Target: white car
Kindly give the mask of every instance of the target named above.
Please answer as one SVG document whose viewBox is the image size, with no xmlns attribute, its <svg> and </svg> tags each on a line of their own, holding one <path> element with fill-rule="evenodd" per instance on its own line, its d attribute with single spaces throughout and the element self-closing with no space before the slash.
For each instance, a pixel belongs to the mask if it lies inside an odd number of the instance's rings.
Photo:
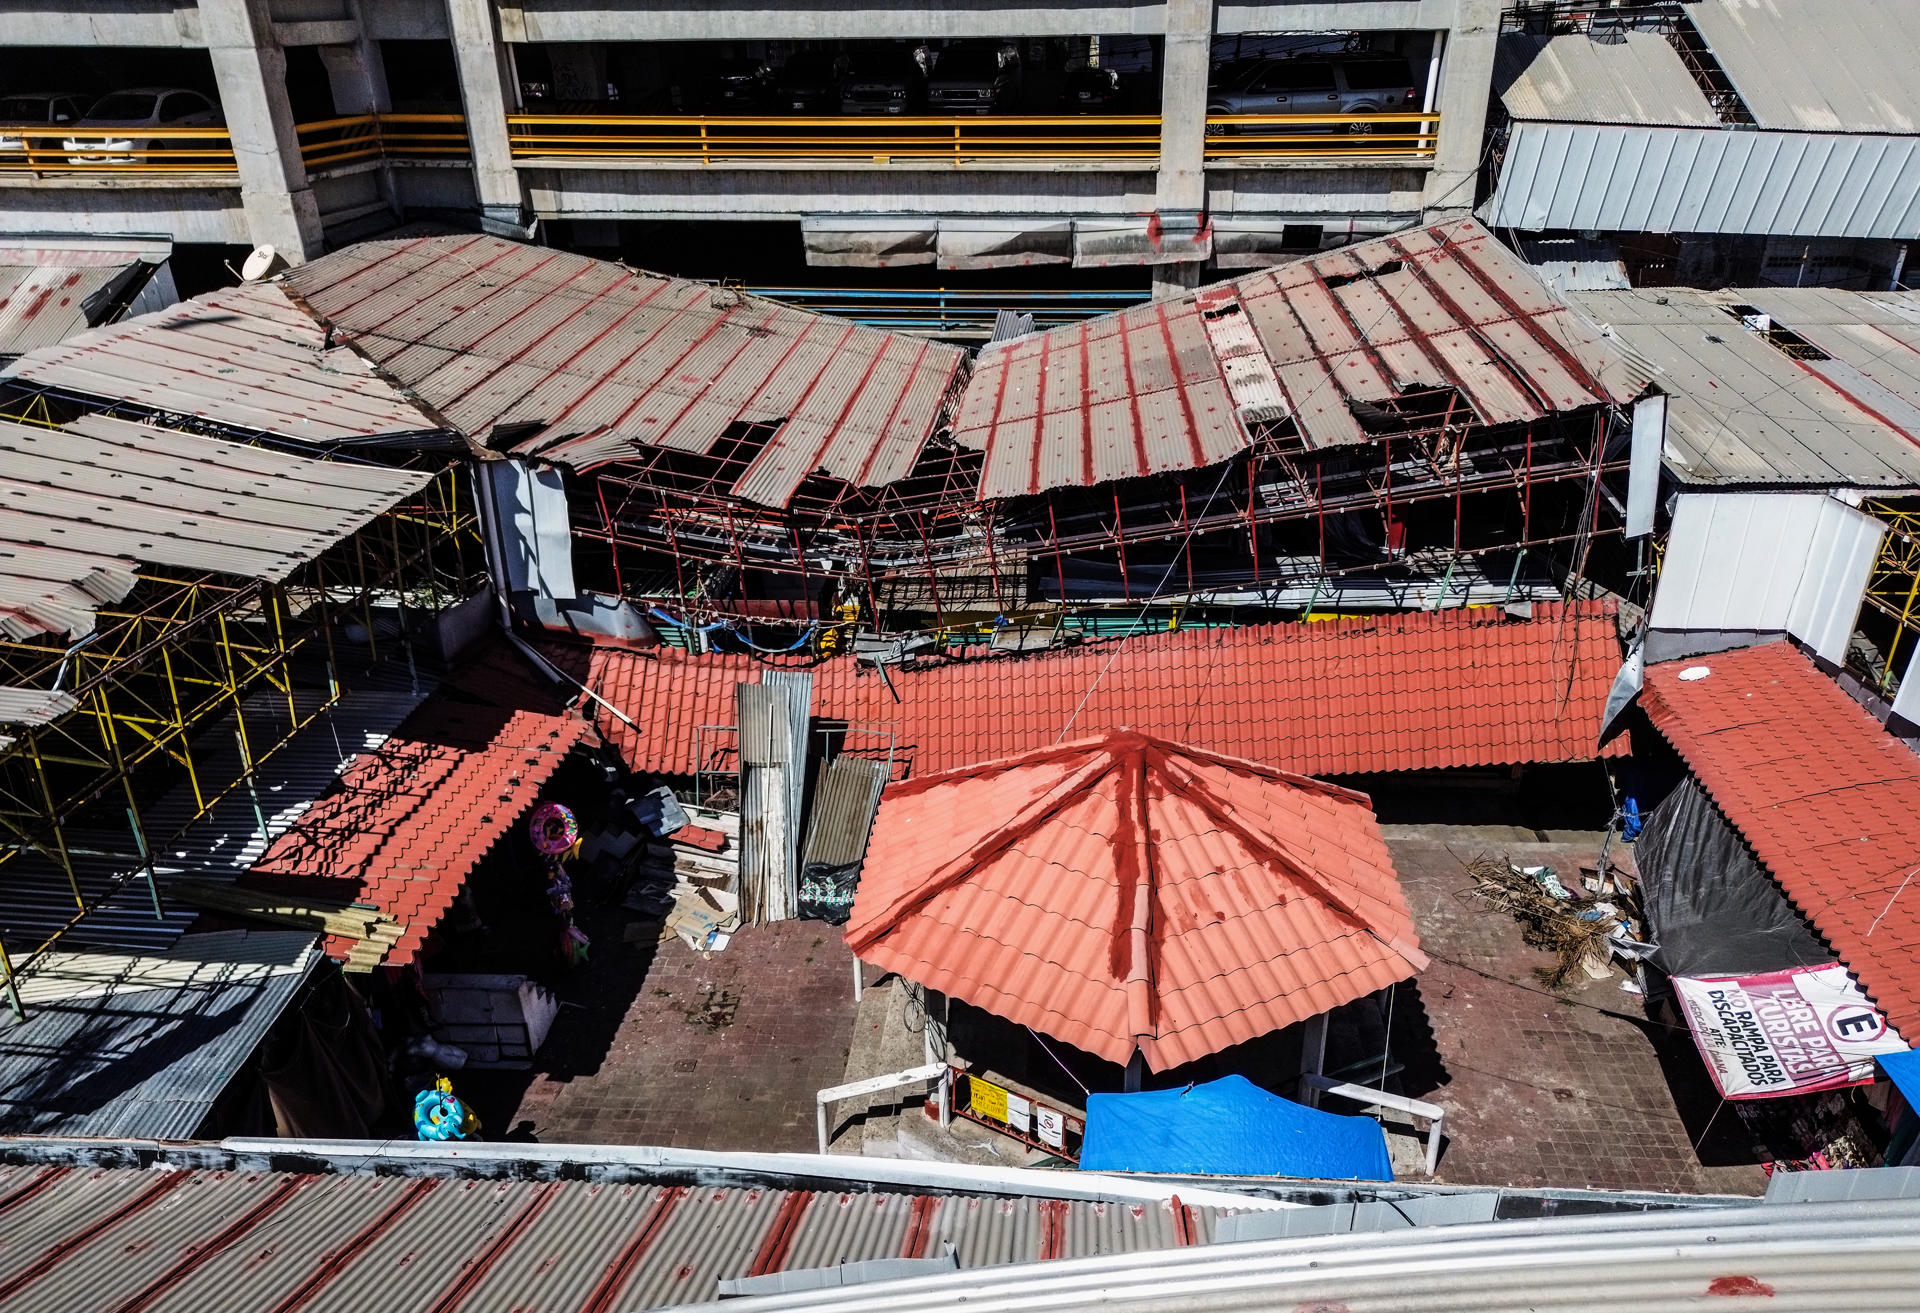
<svg viewBox="0 0 1920 1313">
<path fill-rule="evenodd" d="M 81 118 L 85 97 L 77 92 L 19 92 L 0 97 L 0 152 L 24 152 L 30 141 L 41 142 L 35 134 L 15 132 L 10 130 L 42 123 L 66 132 Z"/>
<path fill-rule="evenodd" d="M 140 153 L 173 149 L 210 149 L 214 143 L 189 138 L 141 137 L 139 129 L 155 127 L 199 127 L 223 125 L 223 117 L 217 105 L 204 94 L 185 88 L 135 88 L 110 94 L 97 101 L 63 144 L 70 162 L 85 164 L 130 164 L 151 162 L 150 156 Z"/>
</svg>

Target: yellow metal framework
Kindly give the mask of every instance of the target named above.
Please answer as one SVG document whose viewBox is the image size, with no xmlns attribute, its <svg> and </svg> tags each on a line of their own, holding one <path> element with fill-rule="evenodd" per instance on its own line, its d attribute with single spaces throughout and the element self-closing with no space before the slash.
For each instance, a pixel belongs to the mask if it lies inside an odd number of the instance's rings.
<svg viewBox="0 0 1920 1313">
<path fill-rule="evenodd" d="M 1866 604 L 1890 619 L 1895 627 L 1884 654 L 1884 668 L 1878 675 L 1882 693 L 1890 693 L 1896 688 L 1920 638 L 1920 501 L 1867 501 L 1862 507 L 1885 523 L 1888 531 L 1882 541 L 1881 553 L 1870 576 L 1865 596 Z"/>
<path fill-rule="evenodd" d="M 0 174 L 136 176 L 235 172 L 236 164 L 230 138 L 225 128 L 148 126 L 122 129 L 82 129 L 72 126 L 50 133 L 46 124 L 30 125 L 0 125 L 0 139 L 18 140 L 18 149 L 0 149 Z"/>
<path fill-rule="evenodd" d="M 666 116 L 509 114 L 510 141 L 515 159 L 661 159 L 707 164 L 770 159 L 847 159 L 873 163 L 944 161 L 959 164 L 1013 160 L 1158 160 L 1162 120 L 1156 115 L 1104 116 L 850 116 L 842 117 Z M 1295 158 L 1431 158 L 1437 144 L 1438 114 L 1390 114 L 1209 116 L 1205 154 L 1211 160 Z"/>
<path fill-rule="evenodd" d="M 71 918 L 18 960 L 0 943 L 0 986 L 18 1012 L 15 975 L 107 900 L 145 874 L 155 915 L 162 915 L 162 891 L 154 881 L 150 854 L 165 851 L 236 789 L 251 788 L 256 769 L 340 698 L 345 671 L 385 659 L 413 660 L 413 628 L 485 585 L 484 557 L 468 479 L 450 467 L 423 489 L 277 584 L 145 568 L 125 601 L 98 610 L 94 632 L 77 643 L 56 634 L 0 643 L 0 684 L 65 692 L 78 705 L 43 726 L 10 728 L 14 740 L 0 746 L 0 907 L 6 903 L 9 867 L 24 854 L 38 854 L 64 873 L 75 903 Z M 68 838 L 76 832 L 129 834 L 129 867 L 103 891 L 83 892 Z M 188 820 L 168 833 L 150 832 L 143 812 L 156 797 L 184 781 L 195 805 Z M 195 747 L 196 737 L 231 715 L 238 742 L 237 770 Z M 265 737 L 249 724 L 246 701 L 261 692 L 286 702 L 287 716 Z M 339 652 L 339 631 L 348 624 L 364 631 L 360 646 Z M 389 618 L 386 632 L 400 637 L 382 639 L 376 615 Z"/>
<path fill-rule="evenodd" d="M 320 171 L 370 161 L 461 161 L 468 158 L 470 150 L 463 114 L 370 113 L 300 124 L 296 128 L 304 164 L 309 171 Z"/>
</svg>

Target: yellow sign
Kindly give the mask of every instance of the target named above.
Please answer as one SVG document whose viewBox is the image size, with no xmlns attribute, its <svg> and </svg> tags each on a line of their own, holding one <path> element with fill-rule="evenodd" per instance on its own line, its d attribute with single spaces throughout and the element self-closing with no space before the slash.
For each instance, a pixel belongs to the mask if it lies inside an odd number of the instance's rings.
<svg viewBox="0 0 1920 1313">
<path fill-rule="evenodd" d="M 977 1076 L 969 1076 L 969 1099 L 972 1110 L 979 1115 L 1005 1124 L 1009 1122 L 1009 1091 Z"/>
</svg>

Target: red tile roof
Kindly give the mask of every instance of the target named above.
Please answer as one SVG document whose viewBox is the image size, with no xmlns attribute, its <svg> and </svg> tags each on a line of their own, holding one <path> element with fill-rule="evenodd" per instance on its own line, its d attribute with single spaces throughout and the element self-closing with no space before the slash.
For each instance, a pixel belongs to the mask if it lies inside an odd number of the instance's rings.
<svg viewBox="0 0 1920 1313">
<path fill-rule="evenodd" d="M 386 957 L 386 966 L 412 962 L 478 862 L 535 801 L 538 792 L 588 726 L 579 718 L 491 706 L 472 706 L 441 695 L 424 704 L 380 749 L 359 756 L 342 774 L 338 788 L 309 807 L 254 865 L 246 883 L 317 894 L 343 895 L 392 915 L 407 930 Z M 326 946 L 329 954 L 343 958 L 353 943 L 333 937 Z"/>
<path fill-rule="evenodd" d="M 1650 667 L 1640 701 L 1655 726 L 1675 747 L 1704 787 L 1796 906 L 1835 950 L 1896 1028 L 1910 1039 L 1920 1039 L 1920 827 L 1920 760 L 1789 642 L 1776 643 Z M 1711 673 L 1685 681 L 1680 674 L 1695 666 Z"/>
<path fill-rule="evenodd" d="M 1075 736 L 1127 727 L 1305 774 L 1321 775 L 1590 759 L 1620 654 L 1610 605 L 1590 602 L 1537 608 L 1532 621 L 1511 620 L 1494 607 L 1320 622 L 1171 632 L 1047 653 L 974 659 L 890 673 L 898 703 L 875 670 L 843 656 L 814 665 L 816 715 L 879 730 L 883 736 L 856 740 L 856 747 L 885 746 L 890 731 L 908 773 L 922 774 L 988 761 L 1053 744 L 1069 722 Z M 590 686 L 635 723 L 631 726 L 596 707 L 597 725 L 634 771 L 687 775 L 696 769 L 700 725 L 734 725 L 735 683 L 756 681 L 761 662 L 744 655 L 695 657 L 670 650 L 639 652 L 600 647 L 591 655 Z M 733 734 L 708 734 L 704 748 L 730 765 Z"/>
<path fill-rule="evenodd" d="M 1413 975 L 1426 965 L 1387 849 L 1365 796 L 1301 777 L 1126 731 L 890 786 L 884 795 L 845 935 L 861 958 L 1119 1064 L 1137 1049 L 1156 1070 L 1166 1070 L 1319 1014 Z"/>
</svg>

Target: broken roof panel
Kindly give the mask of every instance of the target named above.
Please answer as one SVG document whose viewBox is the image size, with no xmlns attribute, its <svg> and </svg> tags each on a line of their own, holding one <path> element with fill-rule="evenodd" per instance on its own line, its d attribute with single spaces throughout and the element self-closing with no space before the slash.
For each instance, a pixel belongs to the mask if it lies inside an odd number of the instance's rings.
<svg viewBox="0 0 1920 1313">
<path fill-rule="evenodd" d="M 1414 975 L 1426 965 L 1382 835 L 1365 797 L 1312 780 L 1125 730 L 888 787 L 881 805 L 845 936 L 860 958 L 1121 1065 L 1137 1051 L 1161 1072 L 1323 1013 Z"/>
<path fill-rule="evenodd" d="M 1513 620 L 1494 608 L 1418 612 L 1370 619 L 1171 632 L 1052 652 L 970 660 L 890 672 L 887 680 L 849 655 L 814 664 L 816 714 L 892 738 L 896 757 L 917 775 L 1011 756 L 1050 744 L 1065 730 L 1090 734 L 1127 727 L 1302 774 L 1323 775 L 1589 759 L 1620 655 L 1612 610 L 1599 602 L 1536 606 L 1533 620 Z M 755 679 L 762 661 L 742 655 L 694 657 L 670 650 L 643 653 L 597 647 L 581 676 L 628 720 L 596 709 L 596 725 L 633 770 L 688 775 L 700 768 L 701 726 L 734 724 L 734 686 Z M 555 649 L 556 660 L 578 662 L 579 649 Z"/>
<path fill-rule="evenodd" d="M 1668 395 L 1667 463 L 1680 480 L 1694 485 L 1920 488 L 1920 299 L 1909 293 L 1864 293 L 1827 289 L 1754 288 L 1710 292 L 1670 288 L 1571 293 L 1572 302 L 1650 367 L 1655 385 Z M 1770 316 L 1772 325 L 1804 339 L 1813 349 L 1771 337 L 1745 321 L 1754 310 Z"/>
<path fill-rule="evenodd" d="M 158 312 L 97 329 L 22 357 L 0 374 L 52 391 L 126 402 L 160 414 L 193 417 L 213 424 L 315 444 L 442 445 L 445 428 L 353 351 L 341 345 L 277 283 L 252 283 L 209 293 Z"/>
<path fill-rule="evenodd" d="M 1892 1023 L 1909 1040 L 1920 1035 L 1920 913 L 1907 886 L 1920 866 L 1920 755 L 1894 737 L 1790 642 L 1780 642 L 1648 667 L 1640 700 L 1654 726 L 1672 745 L 1796 907 L 1835 951 Z"/>
<path fill-rule="evenodd" d="M 139 565 L 174 567 L 277 581 L 430 481 L 432 474 L 341 462 L 324 462 L 188 433 L 168 431 L 92 414 L 59 431 L 0 420 L 0 631 L 19 639 L 42 631 L 82 636 L 92 630 L 94 607 L 121 600 L 131 591 Z"/>
<path fill-rule="evenodd" d="M 319 259 L 287 275 L 288 284 L 337 331 L 472 438 L 587 469 L 652 445 L 704 454 L 736 423 L 778 427 L 733 488 L 737 496 L 766 505 L 783 507 L 803 480 L 819 468 L 855 484 L 876 486 L 903 475 L 940 422 L 945 400 L 965 357 L 959 349 L 809 313 L 729 289 L 632 271 L 620 265 L 489 237 L 446 236 L 364 243 Z"/>
<path fill-rule="evenodd" d="M 0 358 L 12 357 L 55 344 L 122 312 L 171 254 L 171 242 L 164 238 L 0 236 Z"/>
<path fill-rule="evenodd" d="M 1158 302 L 1011 341 L 983 352 L 964 393 L 953 436 L 963 445 L 986 451 L 979 496 L 988 499 L 1214 464 L 1250 445 L 1248 422 L 1290 416 L 1311 448 L 1365 442 L 1352 406 L 1393 402 L 1409 388 L 1456 387 L 1479 424 L 1501 424 L 1633 397 L 1638 387 L 1621 360 L 1476 222 L 1467 220 L 1368 241 L 1234 280 L 1170 302 Z M 1238 333 L 1211 327 L 1207 320 L 1240 315 L 1251 320 L 1264 361 L 1248 362 Z"/>
</svg>

